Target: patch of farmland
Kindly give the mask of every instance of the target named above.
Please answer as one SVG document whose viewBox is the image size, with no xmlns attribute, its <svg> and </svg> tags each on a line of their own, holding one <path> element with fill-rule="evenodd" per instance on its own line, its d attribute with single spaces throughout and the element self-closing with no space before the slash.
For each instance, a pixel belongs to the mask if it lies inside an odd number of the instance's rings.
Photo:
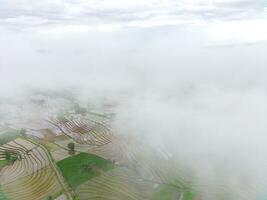
<svg viewBox="0 0 267 200">
<path fill-rule="evenodd" d="M 35 118 L 34 116 L 34 119 L 22 119 L 22 118 L 18 120 L 14 121 L 14 118 L 12 121 L 10 125 L 10 127 L 14 128 L 15 129 L 21 129 L 22 127 L 28 130 L 32 130 L 29 132 L 26 133 L 28 134 L 38 136 L 42 136 L 42 134 L 39 130 L 45 129 L 49 129 L 55 131 L 55 132 L 58 130 L 49 123 L 41 118 Z"/>
<path fill-rule="evenodd" d="M 1 181 L 2 188 L 9 200 L 41 200 L 45 198 L 50 195 L 60 192 L 61 188 L 61 187 L 58 181 L 54 172 L 50 166 L 48 166 L 35 172 L 30 175 L 26 176 L 16 179 L 11 182 L 2 183 Z"/>
<path fill-rule="evenodd" d="M 55 122 L 57 125 L 63 132 L 76 141 L 81 144 L 100 145 L 104 145 L 109 143 L 111 140 L 112 135 L 110 130 L 106 124 L 105 123 L 87 119 L 85 118 L 74 118 L 76 119 L 69 120 L 65 122 L 61 122 L 57 121 Z"/>
<path fill-rule="evenodd" d="M 99 199 L 106 200 L 149 200 L 155 191 L 154 187 L 154 183 L 147 181 L 145 181 L 140 178 L 132 171 L 123 167 L 119 167 L 92 179 L 77 187 L 76 192 L 79 196 L 81 200 Z"/>
<path fill-rule="evenodd" d="M 106 159 L 109 159 L 117 162 L 118 163 L 123 163 L 128 162 L 135 159 L 136 155 L 143 151 L 142 150 L 141 145 L 138 144 L 134 139 L 130 138 L 126 138 L 122 136 L 120 137 L 114 135 L 112 138 L 110 143 L 106 144 L 107 145 L 98 146 L 88 149 L 88 152 L 94 154 L 98 155 Z"/>
<path fill-rule="evenodd" d="M 178 168 L 179 164 L 175 163 L 175 161 L 171 160 L 166 160 L 159 156 L 144 151 L 144 153 L 142 154 L 137 154 L 134 159 L 130 160 L 126 165 L 130 168 L 132 168 L 136 170 L 141 177 L 145 177 L 150 180 L 159 183 L 163 183 L 168 184 L 170 183 L 182 189 L 187 188 L 188 183 L 187 183 L 185 175 L 186 173 L 181 169 Z"/>
<path fill-rule="evenodd" d="M 113 115 L 112 113 L 108 112 L 108 113 L 106 112 L 102 113 L 104 112 L 99 112 L 89 111 L 87 114 L 86 118 L 89 119 L 96 121 L 108 126 L 109 123 Z"/>
<path fill-rule="evenodd" d="M 67 138 L 55 128 L 51 129 L 51 128 L 49 129 L 47 128 L 45 129 L 35 130 L 39 132 L 43 135 L 43 137 L 46 141 L 50 141 L 51 142 L 57 140 L 61 140 L 65 138 Z"/>
<path fill-rule="evenodd" d="M 185 199 L 184 196 L 184 192 L 182 191 L 178 191 L 180 190 L 175 187 L 174 187 L 171 185 L 161 185 L 157 191 L 155 193 L 150 200 L 182 200 L 191 200 L 192 198 L 188 199 L 190 198 Z"/>
<path fill-rule="evenodd" d="M 66 139 L 68 140 L 64 140 L 55 142 L 55 144 L 56 144 L 62 148 L 69 148 L 67 147 L 69 143 L 75 143 L 75 150 L 79 152 L 87 152 L 91 147 L 89 145 L 85 144 L 81 144 L 77 143 L 73 140 L 71 139 Z"/>
<path fill-rule="evenodd" d="M 29 150 L 35 148 L 36 146 L 36 145 L 26 140 L 21 138 L 17 138 L 16 140 L 12 141 L 13 142 L 24 147 L 25 148 Z"/>
<path fill-rule="evenodd" d="M 4 167 L 3 168 L 0 172 L 0 180 L 1 184 L 6 184 L 16 180 L 16 179 L 24 177 L 29 175 L 47 166 L 49 162 L 46 154 L 42 148 L 37 146 L 26 140 L 19 138 L 6 144 L 0 147 L 0 151 L 4 156 L 4 152 L 8 151 L 12 154 L 17 156 L 18 158 L 15 162 Z"/>
<path fill-rule="evenodd" d="M 51 152 L 55 151 L 60 149 L 60 147 L 54 143 L 50 142 L 43 142 L 41 141 L 42 144 Z"/>
<path fill-rule="evenodd" d="M 114 137 L 112 141 L 109 144 L 93 148 L 89 150 L 89 153 L 95 154 L 100 156 L 106 159 L 109 159 L 120 165 L 127 166 L 127 168 L 133 169 L 139 176 L 159 184 L 164 183 L 171 183 L 181 188 L 185 188 L 189 184 L 184 180 L 186 180 L 185 173 L 178 167 L 181 163 L 175 163 L 175 161 L 171 159 L 166 159 L 162 156 L 156 153 L 140 142 L 131 138 L 118 137 Z"/>
<path fill-rule="evenodd" d="M 80 154 L 67 158 L 58 162 L 57 163 L 57 164 L 62 172 L 63 175 L 71 187 L 75 188 L 79 185 L 85 182 L 90 179 L 95 177 L 113 168 L 113 165 L 108 161 L 98 156 L 90 154 L 84 153 L 80 153 Z"/>
<path fill-rule="evenodd" d="M 68 150 L 60 148 L 61 149 L 59 149 L 55 151 L 51 152 L 51 154 L 54 160 L 57 162 L 62 160 L 65 159 L 70 156 Z"/>
</svg>

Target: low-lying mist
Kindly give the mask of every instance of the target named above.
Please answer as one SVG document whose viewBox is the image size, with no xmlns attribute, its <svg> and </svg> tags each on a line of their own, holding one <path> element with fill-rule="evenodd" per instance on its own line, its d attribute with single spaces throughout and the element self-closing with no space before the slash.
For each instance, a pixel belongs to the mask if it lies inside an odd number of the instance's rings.
<svg viewBox="0 0 267 200">
<path fill-rule="evenodd" d="M 19 33 L 10 32 L 6 38 L 0 38 L 1 45 L 0 78 L 0 103 L 1 121 L 5 122 L 5 117 L 9 115 L 9 121 L 19 115 L 34 117 L 45 117 L 45 113 L 54 110 L 59 113 L 73 99 L 83 105 L 89 105 L 92 109 L 105 103 L 109 102 L 116 103 L 114 123 L 114 130 L 120 134 L 138 138 L 157 153 L 162 148 L 166 153 L 164 160 L 167 170 L 169 165 L 173 160 L 179 169 L 187 174 L 187 180 L 203 200 L 225 199 L 234 200 L 257 200 L 265 195 L 267 191 L 267 96 L 266 65 L 267 61 L 266 52 L 266 44 L 262 43 L 248 44 L 243 44 L 232 46 L 214 46 L 211 38 L 196 28 L 192 29 L 184 29 L 169 27 L 163 28 L 154 28 L 97 33 L 74 33 L 58 35 L 52 35 L 40 32 L 32 33 L 27 31 Z M 42 110 L 38 107 L 32 106 L 30 99 L 31 95 L 45 92 L 49 93 L 51 98 L 55 99 L 49 106 L 49 111 Z"/>
</svg>

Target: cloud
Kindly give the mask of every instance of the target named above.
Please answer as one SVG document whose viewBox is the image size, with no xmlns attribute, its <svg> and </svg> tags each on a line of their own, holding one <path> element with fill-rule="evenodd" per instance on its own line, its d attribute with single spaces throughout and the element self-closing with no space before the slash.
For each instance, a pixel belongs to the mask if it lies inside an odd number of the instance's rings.
<svg viewBox="0 0 267 200">
<path fill-rule="evenodd" d="M 166 98 L 162 96 L 154 96 L 150 94 L 135 98 L 126 103 L 123 108 L 119 111 L 119 118 L 117 122 L 117 129 L 123 133 L 127 132 L 138 136 L 145 144 L 153 147 L 156 152 L 163 147 L 166 152 L 169 152 L 169 160 L 176 160 L 186 168 L 182 169 L 194 175 L 192 178 L 194 189 L 200 192 L 201 199 L 209 200 L 212 199 L 219 199 L 223 196 L 230 200 L 258 199 L 260 195 L 264 194 L 267 179 L 266 168 L 265 134 L 266 126 L 264 120 L 266 113 L 266 106 L 261 105 L 266 99 L 266 95 L 264 91 L 258 90 L 250 90 L 243 92 L 226 92 L 209 85 L 209 89 L 201 92 L 197 89 L 192 95 L 184 96 L 177 98 L 173 96 Z M 165 165 L 168 166 L 169 161 L 165 161 Z"/>
<path fill-rule="evenodd" d="M 151 0 L 145 3 L 140 1 L 134 2 L 130 1 L 124 2 L 118 0 L 97 2 L 93 1 L 79 1 L 74 3 L 73 1 L 46 1 L 32 2 L 31 0 L 21 3 L 14 1 L 4 1 L 0 14 L 0 23 L 5 30 L 21 31 L 25 31 L 56 35 L 62 35 L 66 33 L 76 33 L 118 31 L 122 29 L 138 29 L 169 26 L 175 26 L 198 29 L 199 28 L 205 31 L 213 39 L 208 45 L 231 45 L 245 43 L 253 43 L 266 40 L 265 24 L 267 13 L 262 1 L 238 0 L 219 0 L 213 1 L 207 0 L 197 1 L 193 0 L 189 1 L 161 1 Z"/>
<path fill-rule="evenodd" d="M 218 5 L 231 6 L 238 7 L 236 8 L 241 8 L 251 6 L 262 6 L 262 1 L 245 0 L 215 0 L 214 3 Z"/>
<path fill-rule="evenodd" d="M 48 29 L 51 25 L 56 26 L 87 26 L 93 29 L 99 26 L 106 26 L 111 23 L 116 27 L 122 28 L 135 26 L 142 27 L 144 23 L 151 25 L 149 26 L 168 25 L 172 20 L 172 24 L 181 24 L 181 22 L 192 24 L 192 20 L 197 24 L 204 16 L 205 20 L 226 19 L 237 19 L 235 18 L 245 19 L 251 16 L 259 16 L 263 11 L 264 7 L 260 0 L 255 1 L 247 0 L 218 0 L 214 1 L 206 0 L 197 1 L 193 0 L 187 1 L 182 0 L 178 1 L 168 0 L 163 1 L 151 0 L 145 2 L 141 1 L 123 1 L 117 0 L 97 2 L 93 0 L 89 1 L 65 1 L 61 0 L 53 1 L 34 1 L 30 0 L 22 2 L 14 0 L 10 1 L 3 0 L 1 4 L 0 23 L 8 27 L 20 26 L 22 28 L 30 28 L 38 26 L 39 28 Z"/>
<path fill-rule="evenodd" d="M 240 44 L 245 43 L 249 44 L 254 43 L 260 41 L 266 41 L 267 39 L 267 20 L 255 20 L 251 19 L 253 20 L 242 20 L 222 21 L 218 21 L 214 23 L 209 24 L 206 28 L 207 33 L 211 35 L 213 38 L 215 43 L 223 45 L 236 44 Z"/>
<path fill-rule="evenodd" d="M 267 83 L 266 78 L 266 48 L 266 11 L 259 1 L 170 1 L 93 1 L 14 1 L 1 1 L 0 28 L 0 87 L 1 97 L 9 97 L 13 100 L 19 96 L 25 98 L 32 89 L 41 90 L 72 91 L 85 102 L 100 102 L 107 100 L 120 102 L 117 112 L 116 130 L 123 134 L 141 137 L 143 141 L 157 152 L 159 146 L 164 147 L 171 157 L 184 167 L 184 170 L 191 174 L 190 179 L 205 200 L 213 200 L 225 190 L 230 200 L 255 200 L 264 192 L 267 176 L 265 134 L 267 130 L 265 119 L 267 115 L 266 100 Z"/>
</svg>

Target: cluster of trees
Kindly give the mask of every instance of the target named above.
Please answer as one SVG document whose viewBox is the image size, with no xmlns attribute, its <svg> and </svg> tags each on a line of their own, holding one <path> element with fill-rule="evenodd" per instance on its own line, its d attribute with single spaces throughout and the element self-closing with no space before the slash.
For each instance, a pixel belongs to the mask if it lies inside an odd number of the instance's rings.
<svg viewBox="0 0 267 200">
<path fill-rule="evenodd" d="M 72 142 L 67 145 L 69 150 L 69 154 L 73 155 L 74 153 L 75 155 L 75 143 Z"/>
<path fill-rule="evenodd" d="M 22 130 L 21 128 L 19 132 L 22 136 L 26 136 L 26 129 L 22 128 Z"/>
<path fill-rule="evenodd" d="M 86 115 L 87 111 L 87 109 L 83 107 L 82 108 L 79 104 L 75 104 L 74 107 L 74 112 L 77 114 Z"/>
<path fill-rule="evenodd" d="M 9 163 L 14 163 L 16 160 L 21 158 L 20 154 L 16 154 L 10 151 L 5 151 L 4 156 L 5 154 L 5 158 L 8 162 Z"/>
<path fill-rule="evenodd" d="M 57 118 L 60 122 L 64 123 L 68 122 L 68 120 L 65 116 L 64 114 L 59 114 L 58 116 L 57 114 Z"/>
</svg>

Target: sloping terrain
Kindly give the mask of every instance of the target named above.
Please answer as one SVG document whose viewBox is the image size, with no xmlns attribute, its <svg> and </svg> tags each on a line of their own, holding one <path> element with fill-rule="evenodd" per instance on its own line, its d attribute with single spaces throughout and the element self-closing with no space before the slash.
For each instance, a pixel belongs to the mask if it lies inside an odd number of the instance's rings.
<svg viewBox="0 0 267 200">
<path fill-rule="evenodd" d="M 5 195 L 8 199 L 15 200 L 40 200 L 51 194 L 55 193 L 60 192 L 61 188 L 54 171 L 49 164 L 49 158 L 44 149 L 36 145 L 25 139 L 18 138 L 1 146 L 0 150 L 3 156 L 7 152 L 18 158 L 15 161 L 10 163 L 2 168 L 0 172 L 0 184 Z"/>
</svg>

